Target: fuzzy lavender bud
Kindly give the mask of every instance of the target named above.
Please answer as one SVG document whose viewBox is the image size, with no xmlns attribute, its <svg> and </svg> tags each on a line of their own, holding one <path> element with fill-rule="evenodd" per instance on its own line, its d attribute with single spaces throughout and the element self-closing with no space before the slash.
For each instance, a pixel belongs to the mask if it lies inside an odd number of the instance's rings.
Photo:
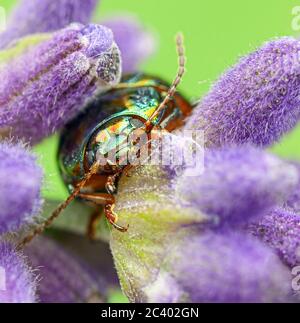
<svg viewBox="0 0 300 323">
<path fill-rule="evenodd" d="M 300 265 L 300 215 L 283 208 L 275 208 L 275 209 L 267 213 L 261 218 L 249 226 L 249 231 L 255 236 L 259 238 L 278 253 L 281 258 L 288 266 L 292 267 Z"/>
<path fill-rule="evenodd" d="M 204 167 L 204 172 L 200 175 L 190 176 L 194 173 L 188 168 L 175 182 L 175 187 L 177 199 L 181 199 L 184 205 L 189 205 L 199 209 L 208 214 L 215 215 L 219 217 L 221 223 L 229 226 L 236 225 L 246 222 L 253 217 L 260 215 L 270 208 L 283 202 L 286 197 L 293 191 L 297 184 L 299 178 L 297 170 L 294 166 L 270 154 L 253 147 L 247 146 L 239 147 L 226 147 L 219 149 L 208 150 L 205 152 Z"/>
<path fill-rule="evenodd" d="M 259 302 L 278 302 L 291 300 L 290 274 L 288 269 L 284 266 L 276 255 L 268 248 L 264 246 L 259 242 L 243 234 L 231 233 L 224 235 L 207 232 L 189 236 L 183 240 L 176 246 L 172 245 L 169 250 L 157 276 L 156 281 L 143 288 L 144 296 L 143 301 L 150 302 Z"/>
<path fill-rule="evenodd" d="M 243 58 L 232 68 L 227 71 L 216 83 L 208 94 L 195 109 L 186 126 L 187 129 L 202 129 L 205 133 L 205 142 L 208 147 L 216 147 L 232 143 L 238 144 L 247 142 L 260 146 L 270 145 L 280 139 L 282 135 L 291 130 L 299 120 L 300 114 L 300 60 L 300 41 L 291 37 L 285 37 L 268 43 L 249 55 Z"/>
<path fill-rule="evenodd" d="M 89 22 L 94 8 L 98 0 L 54 0 L 21 0 L 15 8 L 8 21 L 6 30 L 0 34 L 0 48 L 3 48 L 8 45 L 13 41 L 30 34 L 54 31 L 65 27 L 71 23 L 76 22 L 85 24 Z"/>
<path fill-rule="evenodd" d="M 0 71 L 1 80 L 0 87 L 0 103 L 1 107 L 0 118 L 0 127 L 3 133 L 10 134 L 16 139 L 21 138 L 33 144 L 61 128 L 65 123 L 76 115 L 94 95 L 116 84 L 120 78 L 120 53 L 114 42 L 112 33 L 108 28 L 98 25 L 86 25 L 75 24 L 71 26 L 53 34 L 50 38 L 39 43 L 6 63 Z"/>
<path fill-rule="evenodd" d="M 4 242 L 0 242 L 0 303 L 31 303 L 36 301 L 36 279 L 32 271 L 28 266 L 26 262 L 24 257 L 19 253 L 14 250 L 13 246 L 9 244 Z"/>
<path fill-rule="evenodd" d="M 13 231 L 17 231 L 22 225 L 32 223 L 34 218 L 39 212 L 42 205 L 41 190 L 43 175 L 42 169 L 37 165 L 36 156 L 30 153 L 21 145 L 13 145 L 3 141 L 0 145 L 0 176 L 1 180 L 0 187 L 0 203 L 1 207 L 0 212 L 0 234 Z"/>
</svg>

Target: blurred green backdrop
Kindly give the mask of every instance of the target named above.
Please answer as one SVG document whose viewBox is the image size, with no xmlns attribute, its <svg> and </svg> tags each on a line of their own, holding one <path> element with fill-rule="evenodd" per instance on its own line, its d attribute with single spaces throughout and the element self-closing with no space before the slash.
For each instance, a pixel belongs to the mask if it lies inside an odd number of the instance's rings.
<svg viewBox="0 0 300 323">
<path fill-rule="evenodd" d="M 177 31 L 181 31 L 185 34 L 186 49 L 188 61 L 187 71 L 180 89 L 192 99 L 198 98 L 208 91 L 211 84 L 222 72 L 236 61 L 238 57 L 247 53 L 259 46 L 264 42 L 275 37 L 287 35 L 298 36 L 296 31 L 291 26 L 293 18 L 292 11 L 294 7 L 300 5 L 299 1 L 293 0 L 200 0 L 187 0 L 183 1 L 165 0 L 102 0 L 94 17 L 94 21 L 100 22 L 103 17 L 128 12 L 139 17 L 144 24 L 154 32 L 158 40 L 157 53 L 142 68 L 147 72 L 157 74 L 166 79 L 172 79 L 177 68 L 174 41 L 174 36 Z M 62 198 L 67 195 L 59 177 L 56 164 L 56 153 L 57 137 L 55 136 L 47 140 L 34 149 L 40 154 L 41 162 L 45 169 L 46 177 L 44 195 L 49 198 Z M 300 139 L 300 128 L 297 128 L 279 144 L 272 148 L 276 153 L 289 158 L 300 158 L 300 151 L 297 146 Z M 17 0 L 0 0 L 0 5 L 9 11 Z"/>
</svg>

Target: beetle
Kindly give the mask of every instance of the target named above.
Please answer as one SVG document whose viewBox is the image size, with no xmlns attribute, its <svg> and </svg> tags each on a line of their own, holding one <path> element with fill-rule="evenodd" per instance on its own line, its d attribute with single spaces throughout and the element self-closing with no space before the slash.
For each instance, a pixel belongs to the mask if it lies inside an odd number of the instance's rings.
<svg viewBox="0 0 300 323">
<path fill-rule="evenodd" d="M 69 203 L 76 198 L 104 206 L 104 214 L 111 225 L 122 232 L 126 232 L 128 228 L 118 224 L 117 214 L 113 211 L 115 202 L 114 194 L 117 190 L 117 183 L 121 174 L 126 173 L 133 166 L 120 162 L 131 153 L 139 140 L 139 135 L 134 139 L 128 141 L 128 135 L 135 133 L 146 133 L 149 143 L 154 132 L 162 130 L 170 132 L 182 126 L 186 117 L 192 112 L 192 106 L 176 89 L 180 82 L 185 71 L 185 60 L 182 35 L 178 34 L 176 38 L 179 66 L 176 77 L 171 85 L 159 78 L 140 73 L 124 76 L 120 84 L 94 99 L 85 108 L 76 118 L 66 125 L 61 134 L 58 152 L 58 162 L 62 177 L 70 193 L 69 197 L 58 207 L 46 221 L 39 226 L 21 242 L 19 246 L 24 246 L 51 224 L 54 220 Z M 99 209 L 91 218 L 88 231 L 89 236 L 93 238 L 95 227 L 101 213 Z M 113 162 L 108 156 L 116 157 Z M 138 148 L 136 156 L 141 152 Z"/>
</svg>

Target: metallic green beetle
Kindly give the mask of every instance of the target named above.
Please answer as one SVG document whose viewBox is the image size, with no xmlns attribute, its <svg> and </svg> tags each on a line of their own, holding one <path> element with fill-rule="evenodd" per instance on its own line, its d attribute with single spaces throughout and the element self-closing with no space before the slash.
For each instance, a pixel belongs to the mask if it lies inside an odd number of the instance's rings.
<svg viewBox="0 0 300 323">
<path fill-rule="evenodd" d="M 127 231 L 128 227 L 122 227 L 117 222 L 117 216 L 113 210 L 115 201 L 114 194 L 116 189 L 119 176 L 133 166 L 122 162 L 125 157 L 133 151 L 139 140 L 140 134 L 146 134 L 149 141 L 155 131 L 172 131 L 182 126 L 186 117 L 191 113 L 192 107 L 188 101 L 175 90 L 180 82 L 185 70 L 185 61 L 182 36 L 180 34 L 177 38 L 177 47 L 179 59 L 179 67 L 177 75 L 171 86 L 158 78 L 143 74 L 136 74 L 123 77 L 119 85 L 105 93 L 93 99 L 77 117 L 67 125 L 62 131 L 58 153 L 58 158 L 61 175 L 69 190 L 70 196 L 52 214 L 45 222 L 38 227 L 20 243 L 20 247 L 25 245 L 52 223 L 73 199 L 78 198 L 104 206 L 104 212 L 109 222 L 117 229 L 121 231 Z M 91 217 L 87 234 L 92 238 L 95 233 L 95 227 L 102 212 L 99 208 Z M 128 140 L 130 134 L 138 133 L 136 139 Z M 146 141 L 146 147 L 150 144 Z"/>
<path fill-rule="evenodd" d="M 170 87 L 167 83 L 157 78 L 142 74 L 128 75 L 122 79 L 122 87 L 110 91 L 102 95 L 88 105 L 84 112 L 65 127 L 61 136 L 58 155 L 60 169 L 63 179 L 71 194 L 74 189 L 84 178 L 98 158 L 105 157 L 107 162 L 100 164 L 97 171 L 84 186 L 78 194 L 80 198 L 100 204 L 106 205 L 105 214 L 110 222 L 121 231 L 127 230 L 117 225 L 116 216 L 112 210 L 114 200 L 112 195 L 115 191 L 114 179 L 124 171 L 125 165 L 120 165 L 120 161 L 128 156 L 133 148 L 132 142 L 128 141 L 128 136 L 136 130 L 142 128 L 166 96 Z M 182 125 L 185 118 L 191 112 L 191 106 L 180 94 L 176 93 L 152 121 L 154 127 L 159 127 L 168 131 L 172 131 Z M 95 215 L 88 234 L 92 237 L 97 216 Z M 109 156 L 115 157 L 113 161 Z"/>
</svg>

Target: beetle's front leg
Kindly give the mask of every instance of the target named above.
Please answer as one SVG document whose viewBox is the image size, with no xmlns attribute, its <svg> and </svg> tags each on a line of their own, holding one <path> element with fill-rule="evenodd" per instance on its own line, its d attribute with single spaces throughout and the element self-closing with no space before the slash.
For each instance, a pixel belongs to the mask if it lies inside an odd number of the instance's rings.
<svg viewBox="0 0 300 323">
<path fill-rule="evenodd" d="M 115 204 L 109 204 L 104 207 L 104 210 L 106 217 L 108 220 L 113 226 L 113 227 L 122 232 L 126 232 L 128 230 L 129 226 L 128 224 L 126 227 L 121 226 L 117 224 L 118 220 L 118 216 L 113 210 L 115 206 Z"/>
<path fill-rule="evenodd" d="M 121 175 L 122 174 L 128 177 L 130 177 L 129 172 L 134 166 L 130 164 L 128 164 L 120 171 L 108 177 L 107 180 L 105 187 L 108 193 L 110 194 L 114 194 L 116 191 L 116 183 L 118 179 Z"/>
<path fill-rule="evenodd" d="M 113 211 L 113 210 L 115 203 L 115 199 L 113 195 L 112 194 L 102 193 L 80 193 L 78 196 L 81 198 L 94 203 L 98 205 L 104 205 L 104 212 L 106 217 L 110 224 L 118 230 L 122 232 L 126 232 L 128 230 L 128 226 L 126 227 L 121 226 L 117 224 L 118 218 L 117 214 Z"/>
<path fill-rule="evenodd" d="M 97 205 L 102 205 L 113 204 L 115 203 L 115 199 L 113 195 L 112 194 L 102 193 L 79 193 L 78 196 L 79 197 L 83 199 L 94 203 Z"/>
</svg>

